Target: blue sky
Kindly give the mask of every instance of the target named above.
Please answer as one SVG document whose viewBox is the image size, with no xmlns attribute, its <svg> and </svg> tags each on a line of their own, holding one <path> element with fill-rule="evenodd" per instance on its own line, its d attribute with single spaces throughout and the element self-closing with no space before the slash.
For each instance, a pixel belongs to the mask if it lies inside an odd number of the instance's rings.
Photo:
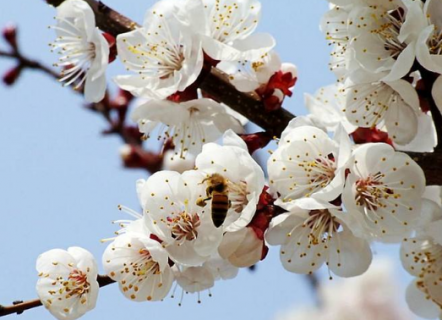
<svg viewBox="0 0 442 320">
<path fill-rule="evenodd" d="M 27 71 L 13 88 L 0 87 L 0 215 L 2 223 L 0 234 L 0 304 L 8 304 L 14 300 L 35 298 L 36 273 L 34 267 L 37 255 L 52 248 L 66 248 L 70 246 L 81 246 L 88 249 L 100 260 L 105 247 L 98 239 L 110 237 L 116 229 L 110 222 L 121 217 L 116 205 L 121 204 L 138 209 L 135 191 L 135 180 L 146 177 L 146 172 L 126 170 L 121 167 L 118 152 L 121 142 L 117 137 L 104 137 L 99 133 L 106 128 L 102 119 L 83 108 L 81 98 L 41 73 Z M 178 300 L 167 299 L 161 303 L 134 303 L 125 299 L 114 285 L 101 290 L 97 308 L 82 319 L 120 319 L 129 315 L 131 319 L 159 318 L 163 320 L 175 319 L 179 316 L 184 319 L 272 319 L 275 314 L 289 308 L 313 304 L 314 298 L 304 277 L 286 272 L 279 262 L 277 248 L 271 248 L 268 258 L 259 265 L 255 274 L 243 269 L 235 280 L 216 283 L 212 298 L 204 297 L 201 305 L 196 304 L 197 296 L 186 296 L 182 307 L 177 306 Z M 295 114 L 303 114 L 303 92 L 312 93 L 321 86 L 333 82 L 334 78 L 327 68 L 329 49 L 318 28 L 320 17 L 328 8 L 325 0 L 306 1 L 294 0 L 262 0 L 263 15 L 259 30 L 272 33 L 278 42 L 277 49 L 284 61 L 295 63 L 299 69 L 299 80 L 292 99 L 286 101 L 285 107 Z M 19 40 L 23 52 L 50 65 L 57 58 L 49 52 L 48 44 L 55 35 L 46 27 L 53 23 L 54 10 L 43 1 L 15 0 L 0 4 L 0 27 L 11 21 L 19 25 Z M 107 0 L 107 4 L 141 23 L 146 10 L 156 1 L 150 0 L 139 1 Z M 20 319 L 51 319 L 51 315 L 42 308 L 24 312 Z M 398 262 L 397 246 L 376 246 L 377 256 L 390 256 Z M 410 279 L 397 263 L 398 275 L 405 286 Z M 7 70 L 14 62 L 2 59 L 0 63 L 0 72 Z M 114 75 L 121 71 L 121 67 L 115 63 L 108 74 Z"/>
</svg>

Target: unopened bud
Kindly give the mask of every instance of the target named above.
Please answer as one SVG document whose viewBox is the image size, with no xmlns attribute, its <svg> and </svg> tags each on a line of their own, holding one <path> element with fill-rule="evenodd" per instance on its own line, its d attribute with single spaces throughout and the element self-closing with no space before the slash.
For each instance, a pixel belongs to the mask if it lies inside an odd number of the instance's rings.
<svg viewBox="0 0 442 320">
<path fill-rule="evenodd" d="M 11 24 L 12 25 L 8 25 L 3 28 L 3 37 L 6 41 L 14 50 L 15 52 L 17 49 L 17 28 L 16 26 Z"/>
<path fill-rule="evenodd" d="M 3 76 L 3 81 L 6 85 L 10 86 L 14 84 L 18 79 L 21 73 L 22 68 L 19 66 L 17 66 L 7 71 Z"/>
<path fill-rule="evenodd" d="M 282 102 L 282 101 L 278 95 L 273 95 L 273 94 L 267 97 L 263 100 L 266 111 L 270 112 L 275 111 L 281 108 Z"/>
</svg>

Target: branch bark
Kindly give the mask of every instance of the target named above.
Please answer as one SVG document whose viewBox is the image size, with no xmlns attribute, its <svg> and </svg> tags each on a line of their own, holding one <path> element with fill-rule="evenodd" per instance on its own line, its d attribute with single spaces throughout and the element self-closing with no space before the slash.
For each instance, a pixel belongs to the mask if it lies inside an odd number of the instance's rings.
<svg viewBox="0 0 442 320">
<path fill-rule="evenodd" d="M 50 76 L 56 78 L 54 79 L 59 79 L 59 74 L 50 68 L 44 65 L 37 61 L 29 59 L 23 56 L 19 51 L 15 52 L 12 52 L 0 51 L 0 57 L 5 57 L 15 59 L 17 60 L 18 64 L 22 65 L 25 68 L 37 70 L 39 70 Z"/>
<path fill-rule="evenodd" d="M 23 301 L 17 301 L 12 304 L 13 305 L 7 306 L 1 306 L 0 304 L 0 317 L 6 316 L 12 314 L 21 314 L 25 311 L 34 308 L 42 306 L 41 300 L 37 299 L 33 299 L 35 300 Z M 98 275 L 97 278 L 100 288 L 106 286 L 115 282 L 107 276 Z"/>
<path fill-rule="evenodd" d="M 87 2 L 94 12 L 97 26 L 102 30 L 108 33 L 113 35 L 115 37 L 120 34 L 128 32 L 140 26 L 137 23 L 128 18 L 109 7 L 100 1 L 90 0 L 84 0 Z M 56 7 L 66 0 L 47 0 L 46 2 L 50 5 Z"/>
</svg>

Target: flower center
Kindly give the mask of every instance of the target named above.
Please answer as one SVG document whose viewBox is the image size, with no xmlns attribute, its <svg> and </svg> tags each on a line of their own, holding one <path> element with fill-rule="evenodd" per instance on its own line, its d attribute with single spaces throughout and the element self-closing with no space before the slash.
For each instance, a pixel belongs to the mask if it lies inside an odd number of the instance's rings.
<svg viewBox="0 0 442 320">
<path fill-rule="evenodd" d="M 370 33 L 378 35 L 381 40 L 384 44 L 385 50 L 389 51 L 390 56 L 395 59 L 396 59 L 406 47 L 406 43 L 402 43 L 398 38 L 400 33 L 401 28 L 405 20 L 404 11 L 401 7 L 399 9 L 381 14 L 380 16 L 385 22 L 376 29 L 372 29 Z M 371 16 L 376 20 L 374 23 L 377 23 L 378 16 L 376 15 Z"/>
<path fill-rule="evenodd" d="M 440 29 L 436 26 L 435 25 L 435 29 L 433 35 L 429 40 L 429 43 L 428 43 L 430 51 L 430 54 L 435 55 L 441 55 L 442 51 L 442 33 Z"/>
<path fill-rule="evenodd" d="M 52 51 L 59 50 L 58 52 L 61 56 L 58 62 L 53 65 L 56 67 L 62 67 L 60 82 L 64 82 L 64 86 L 68 86 L 74 83 L 76 84 L 74 89 L 79 89 L 86 79 L 86 75 L 93 61 L 96 57 L 96 47 L 94 43 L 86 41 L 83 30 L 79 29 L 73 22 L 68 19 L 64 19 L 58 18 L 60 24 L 51 28 L 56 29 L 63 34 L 56 38 L 54 42 L 50 44 Z"/>
<path fill-rule="evenodd" d="M 180 243 L 182 243 L 187 240 L 187 241 L 191 241 L 196 239 L 198 235 L 197 229 L 201 224 L 199 216 L 196 213 L 192 215 L 185 212 L 183 212 L 178 215 L 167 219 L 167 223 L 170 227 L 173 238 Z"/>
<path fill-rule="evenodd" d="M 304 222 L 304 226 L 308 226 L 311 230 L 309 234 L 309 240 L 310 244 L 317 245 L 320 243 L 324 243 L 331 239 L 334 233 L 339 229 L 340 225 L 331 214 L 328 210 L 314 210 L 309 213 L 310 217 Z"/>
<path fill-rule="evenodd" d="M 66 297 L 67 299 L 74 296 L 81 297 L 89 292 L 90 288 L 90 284 L 87 280 L 87 275 L 82 272 L 83 271 L 77 270 L 73 270 L 69 275 L 68 280 L 62 283 L 63 288 L 59 289 L 67 293 Z M 85 300 L 80 301 L 84 304 Z"/>
<path fill-rule="evenodd" d="M 306 173 L 308 191 L 309 189 L 309 193 L 305 194 L 305 197 L 310 197 L 311 193 L 324 188 L 332 181 L 335 176 L 336 165 L 332 153 L 326 157 L 320 157 L 312 161 L 303 161 L 300 165 Z"/>
<path fill-rule="evenodd" d="M 247 197 L 250 193 L 247 188 L 247 184 L 245 181 L 241 181 L 238 183 L 234 183 L 229 180 L 228 180 L 227 184 L 228 196 L 230 203 L 231 207 L 230 208 L 236 212 L 241 213 L 248 203 L 248 199 Z"/>
<path fill-rule="evenodd" d="M 152 260 L 152 257 L 150 253 L 147 249 L 140 249 L 139 252 L 141 258 L 140 262 L 136 262 L 131 265 L 133 272 L 135 272 L 138 277 L 145 277 L 145 278 L 151 274 L 159 274 L 160 272 L 159 264 L 156 262 Z"/>
<path fill-rule="evenodd" d="M 442 246 L 436 244 L 431 241 L 425 241 L 421 250 L 412 252 L 413 256 L 412 257 L 416 264 L 421 264 L 421 272 L 419 276 L 420 280 L 416 283 L 419 290 L 421 290 L 427 297 L 427 298 L 442 308 L 442 301 L 439 294 L 434 295 L 432 290 L 439 290 L 442 279 Z"/>
<path fill-rule="evenodd" d="M 356 183 L 356 194 L 355 198 L 357 206 L 362 206 L 367 208 L 372 211 L 376 211 L 380 207 L 382 208 L 387 206 L 383 202 L 389 198 L 392 197 L 398 198 L 401 195 L 395 193 L 393 190 L 385 186 L 382 180 L 385 175 L 380 172 L 376 174 L 368 177 L 364 179 L 359 179 Z"/>
<path fill-rule="evenodd" d="M 138 57 L 139 63 L 124 61 L 125 63 L 130 65 L 129 69 L 139 74 L 142 79 L 153 76 L 158 77 L 161 79 L 166 79 L 173 75 L 177 71 L 181 70 L 185 59 L 182 45 L 173 44 L 173 40 L 168 41 L 162 40 L 159 34 L 155 33 L 147 32 L 146 43 L 131 44 L 125 39 L 122 41 L 128 44 L 127 50 Z"/>
</svg>

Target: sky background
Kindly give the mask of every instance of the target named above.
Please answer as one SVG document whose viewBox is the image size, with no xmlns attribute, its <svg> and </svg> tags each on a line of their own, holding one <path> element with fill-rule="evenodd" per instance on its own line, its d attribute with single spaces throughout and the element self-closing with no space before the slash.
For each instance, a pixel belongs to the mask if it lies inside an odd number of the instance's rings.
<svg viewBox="0 0 442 320">
<path fill-rule="evenodd" d="M 66 248 L 70 246 L 81 246 L 91 251 L 100 262 L 105 246 L 98 240 L 111 236 L 116 229 L 110 222 L 122 217 L 116 206 L 122 204 L 137 209 L 138 205 L 135 190 L 135 180 L 147 177 L 144 171 L 122 169 L 118 152 L 121 142 L 118 137 L 103 137 L 100 132 L 107 127 L 102 119 L 82 107 L 82 98 L 40 72 L 26 71 L 15 86 L 7 88 L 0 83 L 0 304 L 8 305 L 15 300 L 28 300 L 36 297 L 35 286 L 36 281 L 35 260 L 40 253 L 53 248 Z M 274 247 L 264 262 L 258 264 L 256 272 L 241 270 L 236 280 L 217 282 L 211 299 L 204 294 L 201 306 L 196 303 L 196 296 L 186 296 L 182 307 L 177 307 L 178 300 L 166 298 L 164 302 L 138 304 L 126 300 L 115 285 L 101 289 L 97 308 L 81 319 L 121 319 L 130 315 L 130 319 L 209 319 L 213 320 L 238 319 L 272 320 L 279 313 L 296 308 L 314 304 L 314 296 L 304 276 L 292 274 L 284 270 L 279 261 L 278 248 Z M 277 49 L 283 61 L 295 63 L 299 69 L 299 80 L 292 99 L 286 100 L 285 107 L 295 114 L 303 114 L 303 92 L 313 93 L 321 86 L 334 82 L 334 77 L 327 69 L 329 49 L 318 27 L 320 19 L 328 6 L 325 0 L 304 1 L 298 0 L 262 0 L 263 14 L 258 30 L 271 33 L 277 41 Z M 23 53 L 51 65 L 57 57 L 50 53 L 48 45 L 54 38 L 53 31 L 46 28 L 54 21 L 55 10 L 40 0 L 15 0 L 0 2 L 0 26 L 13 21 L 19 26 L 19 41 Z M 153 4 L 154 0 L 108 0 L 104 2 L 137 22 L 142 22 L 145 11 Z M 411 279 L 399 265 L 398 246 L 377 246 L 373 248 L 377 257 L 390 257 L 394 260 L 400 284 L 405 287 Z M 19 319 L 51 319 L 51 315 L 41 307 L 24 313 Z M 0 74 L 14 65 L 12 60 L 0 59 Z M 122 69 L 114 62 L 108 75 L 118 74 Z M 1 41 L 0 46 L 3 50 L 7 46 Z"/>
</svg>

